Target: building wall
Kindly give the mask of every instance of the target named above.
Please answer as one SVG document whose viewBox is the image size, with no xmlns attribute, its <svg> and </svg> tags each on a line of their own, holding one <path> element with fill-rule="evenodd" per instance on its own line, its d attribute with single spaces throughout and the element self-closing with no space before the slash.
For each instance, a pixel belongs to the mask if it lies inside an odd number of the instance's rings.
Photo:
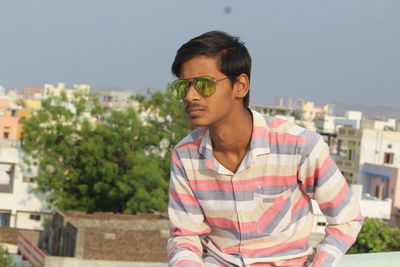
<svg viewBox="0 0 400 267">
<path fill-rule="evenodd" d="M 361 147 L 360 160 L 359 164 L 361 165 L 366 162 L 380 165 L 384 163 L 384 157 L 385 153 L 394 153 L 393 166 L 400 167 L 400 132 L 382 131 L 378 130 L 366 129 L 362 129 Z"/>
<path fill-rule="evenodd" d="M 167 260 L 166 249 L 167 238 L 161 236 L 160 230 L 129 230 L 109 228 L 85 228 L 84 259 L 115 260 L 138 261 L 144 261 L 149 258 L 153 259 L 157 262 L 164 262 Z M 149 247 L 153 248 L 152 255 L 148 255 L 149 251 L 145 254 L 141 249 L 143 247 Z"/>
<path fill-rule="evenodd" d="M 2 117 L 1 115 L 0 118 L 0 138 L 4 139 L 17 140 L 18 140 L 18 135 L 19 119 L 16 115 L 16 113 L 14 117 L 11 110 L 5 110 Z"/>
<path fill-rule="evenodd" d="M 393 181 L 391 181 L 389 189 L 389 197 L 392 198 L 393 202 L 393 206 L 397 208 L 398 209 L 400 209 L 400 168 L 398 168 L 397 171 L 396 179 L 393 179 Z"/>
<path fill-rule="evenodd" d="M 29 110 L 27 109 L 21 109 L 17 111 L 17 116 L 19 120 L 19 122 L 17 128 L 17 140 L 21 140 L 22 139 L 23 129 L 24 128 L 23 121 L 29 119 L 31 115 Z"/>
<path fill-rule="evenodd" d="M 166 245 L 169 234 L 169 221 L 165 219 L 160 219 L 157 215 L 131 215 L 104 213 L 87 214 L 74 212 L 67 212 L 63 213 L 58 211 L 53 215 L 52 225 L 46 225 L 41 238 L 40 245 L 41 249 L 48 251 L 51 256 L 72 256 L 76 258 L 92 259 L 138 261 L 167 261 Z M 149 218 L 144 220 L 143 216 L 147 216 Z M 149 251 L 149 247 L 154 249 Z"/>
<path fill-rule="evenodd" d="M 366 217 L 372 218 L 383 219 L 389 220 L 391 216 L 391 212 L 392 202 L 390 199 L 382 200 L 362 199 L 360 202 L 361 213 Z"/>
<path fill-rule="evenodd" d="M 25 89 L 24 87 L 23 95 L 24 99 L 36 99 L 41 97 L 43 90 L 42 88 L 30 87 L 26 87 Z"/>
<path fill-rule="evenodd" d="M 369 192 L 371 196 L 372 196 L 383 199 L 386 195 L 387 197 L 388 187 L 388 181 L 384 179 L 386 178 L 375 177 L 371 177 L 370 184 L 371 184 Z"/>
<path fill-rule="evenodd" d="M 101 91 L 97 93 L 99 97 L 100 103 L 102 106 L 119 110 L 124 109 L 128 107 L 133 107 L 136 101 L 131 100 L 130 98 L 133 94 L 131 92 L 125 91 Z"/>
<path fill-rule="evenodd" d="M 0 98 L 0 111 L 2 111 L 2 112 L 8 108 L 9 106 L 9 100 L 5 98 Z"/>
<path fill-rule="evenodd" d="M 22 106 L 29 110 L 37 110 L 41 108 L 41 101 L 39 100 L 26 99 L 22 101 Z"/>
<path fill-rule="evenodd" d="M 11 164 L 15 164 L 14 176 L 12 186 L 12 192 L 6 193 L 7 192 L 0 193 L 0 210 L 8 210 L 11 212 L 10 227 L 22 228 L 24 229 L 39 230 L 43 229 L 43 220 L 49 216 L 49 210 L 45 202 L 45 195 L 37 195 L 29 192 L 34 188 L 35 184 L 25 176 L 21 168 L 22 158 L 22 151 L 20 148 L 12 147 L 0 147 L 0 163 L 9 165 Z M 40 215 L 40 219 L 37 221 L 37 215 Z"/>
</svg>

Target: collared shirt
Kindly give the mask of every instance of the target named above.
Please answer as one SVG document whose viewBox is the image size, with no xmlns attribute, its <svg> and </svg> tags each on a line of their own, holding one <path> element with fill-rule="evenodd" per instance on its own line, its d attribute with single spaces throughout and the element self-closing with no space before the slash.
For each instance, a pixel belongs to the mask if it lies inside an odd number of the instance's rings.
<svg viewBox="0 0 400 267">
<path fill-rule="evenodd" d="M 214 158 L 208 127 L 198 128 L 182 140 L 173 150 L 171 162 L 171 175 L 169 197 L 169 215 L 171 223 L 171 231 L 168 245 L 170 266 L 303 266 L 314 252 L 313 266 L 334 266 L 354 242 L 363 222 L 359 206 L 343 176 L 330 156 L 328 147 L 320 135 L 280 119 L 266 116 L 252 110 L 253 124 L 252 138 L 249 149 L 235 173 L 228 170 Z M 328 223 L 325 236 L 316 249 L 316 253 L 309 243 L 310 234 L 314 224 L 311 199 L 316 200 Z"/>
</svg>

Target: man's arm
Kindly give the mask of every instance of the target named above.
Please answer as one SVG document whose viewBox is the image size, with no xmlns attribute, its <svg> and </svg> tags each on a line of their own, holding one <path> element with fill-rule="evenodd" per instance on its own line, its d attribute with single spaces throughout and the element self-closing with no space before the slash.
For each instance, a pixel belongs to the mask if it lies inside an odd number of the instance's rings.
<svg viewBox="0 0 400 267">
<path fill-rule="evenodd" d="M 325 230 L 326 234 L 317 247 L 317 253 L 311 266 L 336 266 L 339 262 L 343 255 L 355 241 L 360 230 L 364 219 L 361 214 L 358 202 L 352 194 L 346 181 L 329 154 L 329 148 L 320 135 L 314 133 L 310 133 L 306 141 L 305 147 L 303 151 L 299 169 L 299 178 L 302 183 L 301 187 L 303 191 L 312 198 L 316 200 L 328 223 Z"/>
<path fill-rule="evenodd" d="M 171 225 L 170 237 L 168 243 L 169 266 L 183 266 L 187 267 L 198 266 L 204 266 L 202 258 L 203 249 L 199 235 L 210 233 L 210 227 L 204 221 L 204 215 L 200 206 L 189 185 L 184 168 L 175 149 L 172 154 L 171 163 L 171 171 L 168 212 Z"/>
</svg>

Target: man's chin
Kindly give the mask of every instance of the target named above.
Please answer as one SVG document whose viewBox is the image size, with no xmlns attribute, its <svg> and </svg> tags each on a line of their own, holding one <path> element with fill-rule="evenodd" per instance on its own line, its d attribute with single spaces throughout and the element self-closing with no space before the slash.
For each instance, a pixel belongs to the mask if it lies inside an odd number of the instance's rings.
<svg viewBox="0 0 400 267">
<path fill-rule="evenodd" d="M 205 121 L 198 117 L 189 117 L 189 121 L 193 126 L 197 127 L 201 127 L 209 125 L 205 122 Z"/>
</svg>

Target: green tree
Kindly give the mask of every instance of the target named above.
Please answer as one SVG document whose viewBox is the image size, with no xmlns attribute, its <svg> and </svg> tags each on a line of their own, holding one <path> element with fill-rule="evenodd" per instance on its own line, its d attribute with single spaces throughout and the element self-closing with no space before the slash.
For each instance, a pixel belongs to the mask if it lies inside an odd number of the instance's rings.
<svg viewBox="0 0 400 267">
<path fill-rule="evenodd" d="M 0 244 L 0 267 L 16 267 L 16 265 L 11 254 Z"/>
<path fill-rule="evenodd" d="M 26 153 L 25 159 L 28 167 L 35 163 L 38 167 L 36 192 L 47 193 L 49 204 L 61 210 L 77 210 L 86 212 L 107 211 L 132 214 L 137 213 L 144 213 L 151 209 L 162 211 L 166 210 L 169 175 L 169 164 L 170 150 L 190 129 L 182 113 L 181 104 L 171 98 L 170 93 L 154 92 L 149 91 L 147 95 L 135 96 L 139 103 L 139 109 L 129 108 L 123 111 L 107 110 L 100 107 L 95 96 L 79 94 L 75 95 L 73 100 L 68 100 L 65 95 L 51 98 L 43 102 L 42 107 L 34 116 L 24 122 L 24 139 L 23 148 Z M 98 122 L 92 122 L 93 118 L 97 118 Z"/>
<path fill-rule="evenodd" d="M 350 249 L 349 248 L 348 254 L 365 253 L 381 252 L 398 251 L 400 250 L 400 230 L 396 228 L 392 228 L 387 225 L 380 220 L 376 219 L 367 218 L 365 221 L 356 241 Z"/>
</svg>

